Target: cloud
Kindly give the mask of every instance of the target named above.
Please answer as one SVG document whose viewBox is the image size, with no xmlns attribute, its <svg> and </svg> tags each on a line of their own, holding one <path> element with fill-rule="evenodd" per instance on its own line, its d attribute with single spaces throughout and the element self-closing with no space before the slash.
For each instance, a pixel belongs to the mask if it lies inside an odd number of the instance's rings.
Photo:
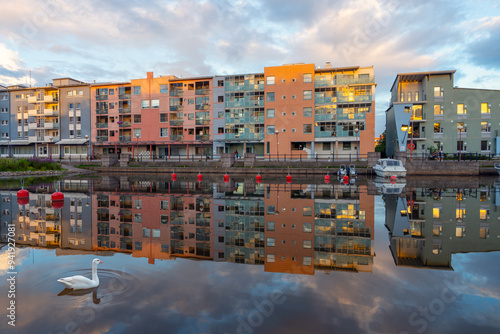
<svg viewBox="0 0 500 334">
<path fill-rule="evenodd" d="M 500 69 L 499 54 L 500 56 L 500 17 L 486 18 L 475 30 L 476 39 L 468 45 L 468 50 L 471 62 L 476 65 L 488 69 Z"/>
</svg>

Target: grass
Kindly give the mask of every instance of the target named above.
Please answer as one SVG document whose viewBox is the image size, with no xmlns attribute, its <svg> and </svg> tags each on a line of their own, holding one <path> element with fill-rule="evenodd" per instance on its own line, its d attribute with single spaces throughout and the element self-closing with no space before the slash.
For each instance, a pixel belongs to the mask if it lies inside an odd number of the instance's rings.
<svg viewBox="0 0 500 334">
<path fill-rule="evenodd" d="M 54 161 L 50 159 L 45 159 L 34 157 L 27 159 L 22 159 L 4 158 L 0 159 L 0 172 L 14 172 L 37 171 L 62 171 L 63 169 L 60 163 Z"/>
</svg>

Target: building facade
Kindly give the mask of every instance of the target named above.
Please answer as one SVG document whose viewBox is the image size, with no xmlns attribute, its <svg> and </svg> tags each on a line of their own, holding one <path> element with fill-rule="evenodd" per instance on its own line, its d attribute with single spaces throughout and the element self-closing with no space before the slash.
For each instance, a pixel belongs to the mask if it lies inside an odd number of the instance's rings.
<svg viewBox="0 0 500 334">
<path fill-rule="evenodd" d="M 0 85 L 0 157 L 8 157 L 9 155 L 11 132 L 10 127 L 11 123 L 10 104 L 10 96 L 7 87 Z"/>
<path fill-rule="evenodd" d="M 500 155 L 499 125 L 500 91 L 496 90 L 459 88 L 454 86 L 454 78 L 455 70 L 445 71 L 422 72 L 398 74 L 391 89 L 391 99 L 390 106 L 386 112 L 386 152 L 388 156 L 392 156 L 399 152 L 406 152 L 410 154 L 427 154 L 434 150 L 441 150 L 445 153 L 458 153 L 463 154 L 470 153 L 486 155 Z"/>
</svg>

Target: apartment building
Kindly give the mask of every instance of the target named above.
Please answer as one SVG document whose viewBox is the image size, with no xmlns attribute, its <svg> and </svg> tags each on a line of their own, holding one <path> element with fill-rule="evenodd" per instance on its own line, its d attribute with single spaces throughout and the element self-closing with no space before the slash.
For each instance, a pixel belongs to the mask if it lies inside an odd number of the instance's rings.
<svg viewBox="0 0 500 334">
<path fill-rule="evenodd" d="M 445 153 L 456 153 L 465 154 L 470 153 L 486 155 L 500 155 L 499 131 L 500 109 L 500 90 L 459 88 L 454 86 L 454 70 L 424 72 L 402 73 L 397 75 L 391 89 L 391 97 L 390 106 L 386 112 L 386 152 L 390 157 L 399 152 L 405 152 L 409 154 L 427 154 L 431 150 L 441 150 Z"/>
<path fill-rule="evenodd" d="M 11 134 L 10 125 L 12 121 L 10 111 L 10 98 L 8 89 L 4 86 L 0 85 L 0 157 L 8 157 L 9 153 Z"/>
</svg>

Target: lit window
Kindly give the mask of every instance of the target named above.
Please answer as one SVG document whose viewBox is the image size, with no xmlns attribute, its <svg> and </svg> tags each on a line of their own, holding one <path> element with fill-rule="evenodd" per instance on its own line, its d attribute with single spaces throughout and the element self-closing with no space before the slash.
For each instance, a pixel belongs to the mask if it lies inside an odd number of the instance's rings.
<svg viewBox="0 0 500 334">
<path fill-rule="evenodd" d="M 433 208 L 433 218 L 435 219 L 439 219 L 440 217 L 440 208 Z"/>
<path fill-rule="evenodd" d="M 436 104 L 435 106 L 434 104 L 434 115 L 443 115 L 443 110 L 441 105 L 440 104 Z"/>
<path fill-rule="evenodd" d="M 275 83 L 275 76 L 269 76 L 265 79 L 267 79 L 267 85 L 274 85 Z"/>
<path fill-rule="evenodd" d="M 481 114 L 489 114 L 491 113 L 491 109 L 489 108 L 487 103 L 481 103 Z"/>
<path fill-rule="evenodd" d="M 443 97 L 443 92 L 440 86 L 436 86 L 435 88 L 434 86 L 434 97 Z"/>
<path fill-rule="evenodd" d="M 488 211 L 487 209 L 480 209 L 480 218 L 481 220 L 485 220 L 487 219 L 487 215 Z"/>
<path fill-rule="evenodd" d="M 457 104 L 457 115 L 465 115 L 467 114 L 467 110 L 464 106 L 464 104 Z"/>
</svg>

